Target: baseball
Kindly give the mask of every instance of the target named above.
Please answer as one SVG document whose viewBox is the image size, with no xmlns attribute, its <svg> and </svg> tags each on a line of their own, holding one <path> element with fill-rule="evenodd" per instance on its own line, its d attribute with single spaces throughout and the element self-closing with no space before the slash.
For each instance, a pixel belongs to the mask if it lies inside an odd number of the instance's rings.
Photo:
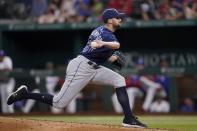
<svg viewBox="0 0 197 131">
<path fill-rule="evenodd" d="M 94 41 L 92 42 L 91 43 L 91 47 L 93 48 L 97 48 L 98 47 L 98 43 Z"/>
</svg>

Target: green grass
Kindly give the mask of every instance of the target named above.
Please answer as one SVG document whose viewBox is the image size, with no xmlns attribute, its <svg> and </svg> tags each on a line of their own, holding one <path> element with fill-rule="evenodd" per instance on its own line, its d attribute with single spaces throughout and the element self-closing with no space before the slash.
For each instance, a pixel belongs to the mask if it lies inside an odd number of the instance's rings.
<svg viewBox="0 0 197 131">
<path fill-rule="evenodd" d="M 141 121 L 145 123 L 151 128 L 158 128 L 173 129 L 177 129 L 180 131 L 197 131 L 197 116 L 193 115 L 195 116 L 139 116 L 140 121 Z M 122 117 L 120 116 L 20 116 L 20 118 L 33 119 L 45 120 L 58 121 L 70 122 L 79 123 L 85 123 L 102 124 L 116 125 L 120 125 L 122 121 Z"/>
</svg>

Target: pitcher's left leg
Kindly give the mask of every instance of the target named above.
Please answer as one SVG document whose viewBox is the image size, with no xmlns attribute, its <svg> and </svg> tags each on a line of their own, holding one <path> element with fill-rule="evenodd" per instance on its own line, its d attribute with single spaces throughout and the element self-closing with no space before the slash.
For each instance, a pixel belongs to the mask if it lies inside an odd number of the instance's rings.
<svg viewBox="0 0 197 131">
<path fill-rule="evenodd" d="M 125 78 L 119 74 L 107 68 L 102 66 L 96 73 L 95 77 L 92 80 L 92 82 L 100 83 L 101 84 L 107 84 L 112 86 L 116 88 L 115 89 L 117 96 L 119 102 L 123 110 L 125 117 L 123 121 L 122 125 L 126 127 L 138 127 L 143 128 L 147 127 L 146 125 L 137 120 L 137 119 L 133 114 L 130 107 L 128 96 L 126 89 L 126 85 Z"/>
</svg>

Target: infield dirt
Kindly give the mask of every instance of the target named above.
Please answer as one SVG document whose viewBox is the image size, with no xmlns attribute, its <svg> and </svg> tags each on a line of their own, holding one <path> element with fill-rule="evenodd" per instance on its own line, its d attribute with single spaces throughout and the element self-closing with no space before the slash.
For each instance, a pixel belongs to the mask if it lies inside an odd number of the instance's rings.
<svg viewBox="0 0 197 131">
<path fill-rule="evenodd" d="M 33 120 L 22 119 L 18 118 L 2 117 L 0 117 L 0 131 L 170 131 L 172 130 L 162 129 L 148 129 L 130 128 L 124 128 L 120 126 L 101 125 L 94 124 L 90 124 L 72 123 L 67 123 L 60 121 L 55 121 L 57 122 L 51 121 Z"/>
</svg>

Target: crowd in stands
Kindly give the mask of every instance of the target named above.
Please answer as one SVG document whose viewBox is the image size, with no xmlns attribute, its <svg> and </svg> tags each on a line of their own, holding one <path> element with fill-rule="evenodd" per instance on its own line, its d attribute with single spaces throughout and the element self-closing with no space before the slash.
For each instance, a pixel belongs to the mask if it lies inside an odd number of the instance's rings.
<svg viewBox="0 0 197 131">
<path fill-rule="evenodd" d="M 188 20 L 197 18 L 197 0 L 0 0 L 0 19 L 18 20 L 34 22 L 43 23 L 61 23 L 66 22 L 71 23 L 76 22 L 74 23 L 83 22 L 90 22 L 101 21 L 100 16 L 102 11 L 106 8 L 115 8 L 120 11 L 126 13 L 128 17 L 127 20 L 146 20 L 144 21 L 153 20 L 175 20 L 186 19 Z"/>
</svg>

